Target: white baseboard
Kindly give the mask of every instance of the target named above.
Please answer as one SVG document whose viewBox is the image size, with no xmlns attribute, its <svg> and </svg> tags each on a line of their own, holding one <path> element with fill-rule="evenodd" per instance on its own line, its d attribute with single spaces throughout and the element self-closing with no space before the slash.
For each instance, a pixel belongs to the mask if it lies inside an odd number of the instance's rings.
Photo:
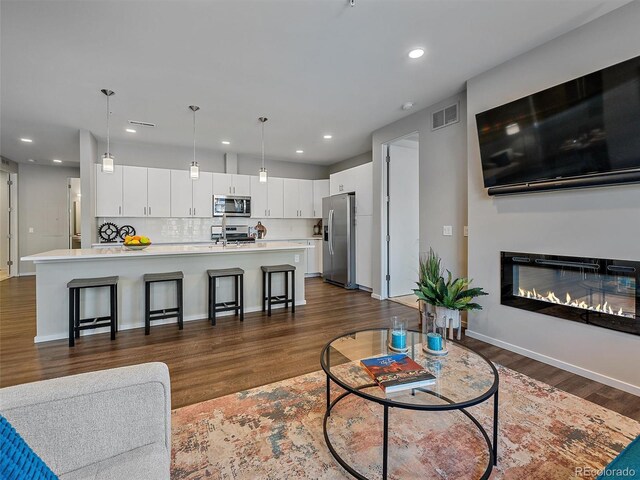
<svg viewBox="0 0 640 480">
<path fill-rule="evenodd" d="M 470 337 L 505 349 L 542 362 L 551 365 L 587 378 L 635 395 L 640 397 L 640 387 L 578 366 L 573 364 L 526 349 L 510 343 L 487 336 L 471 330 L 467 329 L 465 334 Z"/>
<path fill-rule="evenodd" d="M 31 276 L 35 276 L 36 274 L 36 272 L 23 272 L 25 273 L 20 273 L 16 276 L 22 277 Z"/>
<path fill-rule="evenodd" d="M 373 293 L 372 292 L 371 297 L 377 300 L 383 300 L 383 298 L 378 294 Z"/>
<path fill-rule="evenodd" d="M 41 343 L 55 340 L 68 339 L 68 332 L 58 334 L 34 336 L 34 343 Z M 206 312 L 183 317 L 184 322 L 207 319 L 208 314 Z M 118 323 L 118 330 L 121 331 L 144 328 L 144 325 L 134 324 L 122 324 Z M 109 327 L 106 327 L 97 329 L 84 331 L 82 336 L 106 333 L 110 331 Z M 152 330 L 155 325 L 173 324 L 178 321 L 174 318 L 155 320 L 152 324 Z M 245 309 L 245 313 L 257 312 L 262 310 L 261 306 L 256 307 L 250 307 Z M 234 312 L 224 312 L 216 315 L 217 318 L 234 315 Z M 296 306 L 302 306 L 307 304 L 306 300 L 296 302 Z M 273 305 L 272 310 L 284 308 L 284 305 Z"/>
</svg>

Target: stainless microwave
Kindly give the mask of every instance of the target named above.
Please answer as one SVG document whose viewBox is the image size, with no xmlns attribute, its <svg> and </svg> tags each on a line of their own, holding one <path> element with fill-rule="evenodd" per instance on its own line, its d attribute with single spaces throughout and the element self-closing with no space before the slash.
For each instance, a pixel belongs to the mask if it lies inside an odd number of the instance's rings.
<svg viewBox="0 0 640 480">
<path fill-rule="evenodd" d="M 213 198 L 213 217 L 222 216 L 225 214 L 229 217 L 251 217 L 251 197 L 245 196 L 238 196 L 216 195 Z"/>
</svg>

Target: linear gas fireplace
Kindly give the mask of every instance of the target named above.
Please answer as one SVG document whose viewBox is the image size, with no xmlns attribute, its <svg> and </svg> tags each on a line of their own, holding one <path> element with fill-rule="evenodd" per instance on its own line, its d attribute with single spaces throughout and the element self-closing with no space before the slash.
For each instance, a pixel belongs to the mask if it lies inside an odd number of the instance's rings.
<svg viewBox="0 0 640 480">
<path fill-rule="evenodd" d="M 501 304 L 513 307 L 629 333 L 640 335 L 640 262 L 595 258 L 573 257 L 507 252 L 501 252 Z"/>
</svg>

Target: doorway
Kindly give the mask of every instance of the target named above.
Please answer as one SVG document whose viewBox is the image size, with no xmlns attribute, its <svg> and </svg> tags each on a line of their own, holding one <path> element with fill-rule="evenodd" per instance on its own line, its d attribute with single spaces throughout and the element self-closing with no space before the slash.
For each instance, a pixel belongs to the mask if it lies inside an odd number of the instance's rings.
<svg viewBox="0 0 640 480">
<path fill-rule="evenodd" d="M 386 144 L 384 153 L 386 158 L 387 222 L 387 293 L 390 298 L 412 295 L 418 273 L 419 251 L 419 134 L 415 132 Z M 415 299 L 408 299 L 415 304 Z"/>
<path fill-rule="evenodd" d="M 81 201 L 81 183 L 80 178 L 68 178 L 68 249 L 77 249 L 81 248 L 81 210 L 82 206 Z"/>
<path fill-rule="evenodd" d="M 17 275 L 17 191 L 16 187 L 17 183 L 17 174 L 0 171 L 0 281 Z"/>
</svg>

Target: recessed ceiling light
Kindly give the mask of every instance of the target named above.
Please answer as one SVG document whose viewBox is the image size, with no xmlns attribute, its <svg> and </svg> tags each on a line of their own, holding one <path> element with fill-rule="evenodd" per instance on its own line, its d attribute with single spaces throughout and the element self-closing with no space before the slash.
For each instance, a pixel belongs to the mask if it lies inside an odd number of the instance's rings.
<svg viewBox="0 0 640 480">
<path fill-rule="evenodd" d="M 26 138 L 20 138 L 21 141 L 27 143 L 32 143 L 33 141 L 32 139 Z"/>
<path fill-rule="evenodd" d="M 297 152 L 295 153 L 300 154 L 304 153 L 304 151 L 300 149 L 295 151 Z"/>
<path fill-rule="evenodd" d="M 57 159 L 53 159 L 53 162 L 56 163 L 62 163 L 62 160 Z"/>
<path fill-rule="evenodd" d="M 411 50 L 408 54 L 409 58 L 415 59 L 419 58 L 423 56 L 425 52 L 424 49 L 420 48 L 418 48 Z"/>
<path fill-rule="evenodd" d="M 136 133 L 136 130 L 131 128 L 127 128 L 124 130 L 128 133 Z"/>
<path fill-rule="evenodd" d="M 220 142 L 225 145 L 230 145 L 230 141 L 225 141 L 227 140 Z"/>
<path fill-rule="evenodd" d="M 328 134 L 327 134 L 322 137 L 327 140 L 329 139 L 332 139 L 332 135 Z"/>
<path fill-rule="evenodd" d="M 35 160 L 30 158 L 29 160 L 28 158 L 28 161 L 33 163 L 34 161 L 35 163 Z"/>
<path fill-rule="evenodd" d="M 404 110 L 408 110 L 410 109 L 415 105 L 411 102 L 406 102 L 402 105 L 402 109 Z"/>
</svg>

